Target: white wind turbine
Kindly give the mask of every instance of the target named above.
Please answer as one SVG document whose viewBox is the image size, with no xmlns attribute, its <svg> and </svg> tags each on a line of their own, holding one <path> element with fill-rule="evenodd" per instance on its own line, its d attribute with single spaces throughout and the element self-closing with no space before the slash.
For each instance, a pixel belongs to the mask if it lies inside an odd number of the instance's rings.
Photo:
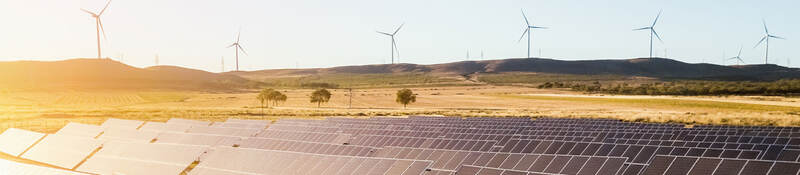
<svg viewBox="0 0 800 175">
<path fill-rule="evenodd" d="M 393 64 L 395 63 L 394 59 L 395 53 L 396 50 L 398 57 L 398 63 L 399 61 L 399 49 L 397 49 L 396 44 L 395 37 L 401 28 L 403 27 L 404 23 L 403 23 L 392 33 L 391 34 L 389 33 L 379 31 L 375 31 L 378 33 L 392 37 L 391 38 L 391 63 Z"/>
<path fill-rule="evenodd" d="M 765 46 L 765 64 L 768 64 L 769 46 L 769 39 L 771 38 L 782 39 L 786 39 L 781 37 L 773 35 L 770 33 L 769 33 L 765 20 L 762 20 L 764 26 L 765 34 L 761 39 L 754 47 L 754 48 L 759 46 L 762 42 L 766 41 Z"/>
<path fill-rule="evenodd" d="M 237 33 L 236 41 L 226 48 L 235 47 L 235 57 L 236 71 L 239 71 L 239 60 L 238 58 L 239 54 L 240 49 L 246 56 L 247 54 L 240 44 L 240 32 Z"/>
<path fill-rule="evenodd" d="M 101 59 L 101 51 L 100 34 L 102 30 L 103 35 L 104 39 L 106 36 L 100 17 L 103 14 L 110 4 L 111 0 L 109 0 L 105 6 L 99 13 L 95 13 L 81 8 L 80 10 L 90 14 L 94 19 L 95 17 L 96 25 L 97 47 L 98 59 Z"/>
<path fill-rule="evenodd" d="M 650 53 L 649 58 L 652 58 L 653 56 L 653 36 L 654 36 L 660 41 L 663 43 L 663 41 L 655 30 L 654 28 L 655 26 L 656 25 L 661 13 L 661 11 L 660 10 L 658 14 L 651 26 L 635 29 L 634 30 L 634 31 L 643 30 L 649 30 L 650 32 Z"/>
<path fill-rule="evenodd" d="M 744 62 L 741 57 L 742 48 L 740 46 L 740 49 L 737 55 L 737 56 L 729 58 L 729 60 L 735 60 L 737 61 L 737 65 L 739 65 L 743 63 L 744 63 Z"/>
<path fill-rule="evenodd" d="M 531 38 L 531 30 L 534 29 L 547 29 L 547 27 L 543 27 L 537 26 L 530 24 L 530 23 L 526 15 L 522 9 L 521 10 L 522 14 L 524 18 L 525 22 L 526 25 L 522 35 L 519 39 L 518 42 L 519 42 L 527 35 L 528 42 L 527 51 L 527 58 L 530 58 Z"/>
</svg>

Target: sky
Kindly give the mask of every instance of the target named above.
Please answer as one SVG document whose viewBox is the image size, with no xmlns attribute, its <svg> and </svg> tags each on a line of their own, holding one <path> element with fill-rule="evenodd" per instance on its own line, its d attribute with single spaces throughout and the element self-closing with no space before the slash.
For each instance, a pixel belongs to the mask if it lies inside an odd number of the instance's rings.
<svg viewBox="0 0 800 175">
<path fill-rule="evenodd" d="M 800 50 L 799 0 L 767 0 L 763 1 L 741 0 L 598 0 L 592 1 L 570 0 L 415 0 L 389 1 L 361 0 L 230 0 L 221 1 L 201 0 L 114 0 L 101 18 L 108 38 L 101 40 L 103 55 L 136 67 L 154 66 L 156 54 L 161 65 L 172 65 L 217 72 L 224 70 L 234 70 L 234 48 L 225 48 L 235 40 L 237 32 L 241 31 L 241 44 L 248 55 L 239 54 L 239 67 L 243 70 L 325 67 L 390 63 L 391 40 L 388 36 L 380 35 L 376 31 L 390 32 L 405 23 L 397 36 L 400 63 L 431 64 L 470 60 L 515 58 L 526 57 L 526 40 L 518 41 L 525 27 L 522 9 L 533 24 L 550 28 L 533 31 L 531 56 L 565 60 L 609 59 L 625 59 L 649 56 L 649 32 L 632 30 L 650 25 L 659 11 L 664 11 L 655 28 L 664 41 L 654 43 L 654 55 L 686 62 L 723 64 L 723 59 L 735 56 L 741 46 L 744 62 L 750 64 L 764 64 L 764 46 L 754 47 L 764 33 L 761 19 L 766 20 L 770 32 L 787 40 L 770 40 L 770 63 L 799 68 L 798 54 L 791 51 Z M 31 60 L 44 61 L 96 57 L 95 20 L 79 8 L 98 12 L 105 4 L 106 0 L 0 0 L 0 61 Z M 725 65 L 737 64 L 726 60 Z"/>
</svg>

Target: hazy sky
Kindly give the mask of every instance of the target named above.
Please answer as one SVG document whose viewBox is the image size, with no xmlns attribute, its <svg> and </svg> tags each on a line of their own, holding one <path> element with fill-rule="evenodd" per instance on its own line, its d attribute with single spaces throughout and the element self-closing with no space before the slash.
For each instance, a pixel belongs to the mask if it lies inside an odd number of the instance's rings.
<svg viewBox="0 0 800 175">
<path fill-rule="evenodd" d="M 532 55 L 565 60 L 596 59 L 622 59 L 648 56 L 649 38 L 648 31 L 631 31 L 650 24 L 660 9 L 664 12 L 656 28 L 665 42 L 655 44 L 655 54 L 688 62 L 708 62 L 719 64 L 723 57 L 734 57 L 740 46 L 744 47 L 742 55 L 746 63 L 763 63 L 764 47 L 753 48 L 763 34 L 762 19 L 766 19 L 770 32 L 789 40 L 770 40 L 770 62 L 786 66 L 788 58 L 799 56 L 794 51 L 800 50 L 800 0 L 755 1 L 751 0 L 683 0 L 665 1 L 629 0 L 596 0 L 590 1 L 568 0 L 452 0 L 399 0 L 395 1 L 349 0 L 114 0 L 102 18 L 109 40 L 103 40 L 103 55 L 118 60 L 124 54 L 124 63 L 139 67 L 153 66 L 155 54 L 159 55 L 161 64 L 182 66 L 216 72 L 221 70 L 221 57 L 225 59 L 226 72 L 234 68 L 234 49 L 226 47 L 234 40 L 237 30 L 241 27 L 241 44 L 250 55 L 240 55 L 240 67 L 245 70 L 304 67 L 324 67 L 389 63 L 390 37 L 377 34 L 375 30 L 390 31 L 405 22 L 397 37 L 401 62 L 423 64 L 439 63 L 465 60 L 468 49 L 472 60 L 478 60 L 482 49 L 486 60 L 526 56 L 525 41 L 517 42 L 524 29 L 524 22 L 519 9 L 524 9 L 534 24 L 551 28 L 533 31 Z M 95 23 L 93 19 L 78 8 L 100 11 L 106 0 L 0 0 L 0 61 L 21 60 L 56 60 L 81 57 L 96 57 Z M 791 66 L 800 66 L 800 60 L 792 60 Z"/>
</svg>

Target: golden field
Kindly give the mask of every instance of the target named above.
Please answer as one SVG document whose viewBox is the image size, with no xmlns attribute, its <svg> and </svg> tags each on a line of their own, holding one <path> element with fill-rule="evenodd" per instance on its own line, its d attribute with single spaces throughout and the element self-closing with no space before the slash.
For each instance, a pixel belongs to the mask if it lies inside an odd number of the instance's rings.
<svg viewBox="0 0 800 175">
<path fill-rule="evenodd" d="M 624 96 L 588 95 L 567 91 L 508 86 L 481 85 L 477 86 L 457 86 L 410 88 L 418 95 L 417 102 L 404 109 L 395 100 L 395 93 L 399 88 L 353 89 L 352 107 L 349 107 L 349 93 L 347 89 L 334 89 L 330 102 L 318 108 L 315 104 L 309 103 L 308 95 L 312 89 L 276 89 L 288 95 L 288 100 L 276 107 L 261 109 L 255 92 L 217 93 L 182 91 L 101 91 L 97 92 L 77 91 L 53 92 L 4 92 L 0 94 L 0 131 L 12 127 L 44 132 L 53 132 L 68 122 L 99 124 L 109 117 L 150 121 L 164 121 L 173 117 L 218 121 L 230 118 L 243 118 L 272 120 L 285 117 L 300 118 L 319 118 L 327 116 L 349 116 L 353 117 L 376 116 L 433 115 L 474 117 L 479 116 L 502 117 L 559 117 L 582 118 L 610 118 L 641 122 L 661 122 L 697 124 L 800 126 L 800 99 L 783 97 L 747 97 L 743 96 L 719 97 Z"/>
</svg>

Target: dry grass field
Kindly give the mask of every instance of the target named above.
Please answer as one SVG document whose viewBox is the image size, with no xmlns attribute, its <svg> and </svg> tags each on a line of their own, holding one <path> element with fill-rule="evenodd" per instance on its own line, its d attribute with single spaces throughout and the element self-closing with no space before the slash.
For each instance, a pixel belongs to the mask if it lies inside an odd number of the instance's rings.
<svg viewBox="0 0 800 175">
<path fill-rule="evenodd" d="M 7 92 L 0 95 L 0 131 L 13 127 L 43 132 L 53 132 L 68 122 L 99 124 L 109 117 L 150 121 L 164 121 L 172 117 L 219 121 L 229 118 L 243 118 L 272 120 L 283 117 L 304 118 L 320 118 L 326 116 L 397 116 L 421 114 L 425 115 L 515 117 L 615 118 L 629 121 L 701 124 L 760 125 L 800 126 L 800 106 L 797 98 L 775 97 L 696 97 L 587 95 L 566 91 L 507 86 L 456 86 L 411 88 L 418 96 L 417 101 L 405 109 L 395 101 L 396 88 L 353 89 L 352 107 L 347 89 L 334 89 L 330 102 L 318 108 L 315 104 L 309 103 L 308 95 L 312 89 L 276 89 L 287 94 L 288 100 L 275 107 L 263 109 L 255 98 L 257 93 L 220 93 L 151 91 L 145 92 L 122 91 L 84 92 Z"/>
</svg>

